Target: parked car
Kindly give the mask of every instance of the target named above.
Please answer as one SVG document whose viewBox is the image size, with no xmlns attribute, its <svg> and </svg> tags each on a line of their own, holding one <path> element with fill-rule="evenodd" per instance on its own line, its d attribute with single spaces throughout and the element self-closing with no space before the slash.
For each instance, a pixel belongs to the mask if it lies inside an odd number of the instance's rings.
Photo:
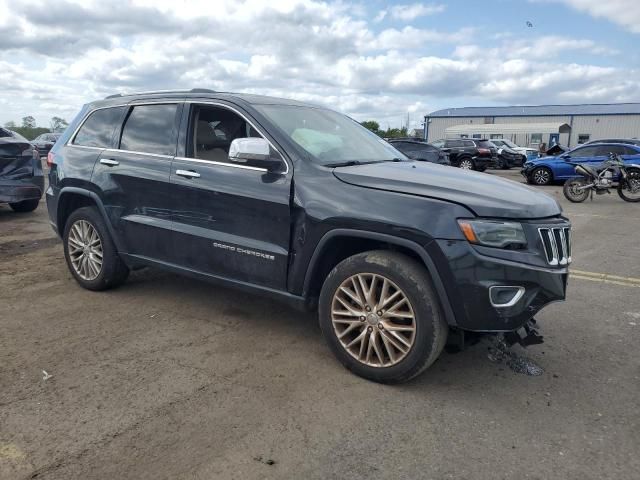
<svg viewBox="0 0 640 480">
<path fill-rule="evenodd" d="M 389 143 L 411 159 L 425 161 L 442 165 L 451 165 L 449 158 L 449 154 L 434 146 L 426 142 L 414 139 L 390 139 Z"/>
<path fill-rule="evenodd" d="M 538 156 L 538 150 L 533 148 L 527 147 L 522 147 L 507 139 L 501 138 L 496 139 L 489 139 L 497 148 L 507 147 L 523 156 L 523 161 L 526 161 L 527 159 L 534 158 Z"/>
<path fill-rule="evenodd" d="M 639 146 L 640 146 L 640 139 L 600 139 L 598 140 L 593 140 L 584 144 L 584 145 L 588 145 L 596 143 L 608 143 L 629 144 Z"/>
<path fill-rule="evenodd" d="M 7 203 L 15 212 L 29 212 L 36 209 L 44 189 L 44 177 L 39 154 L 29 141 L 16 132 L 0 127 L 0 203 Z"/>
<path fill-rule="evenodd" d="M 416 376 L 435 361 L 450 335 L 463 344 L 463 332 L 518 332 L 508 341 L 530 343 L 534 330 L 531 318 L 548 303 L 564 299 L 570 260 L 570 224 L 554 198 L 511 181 L 412 160 L 350 118 L 330 110 L 294 101 L 246 94 L 219 93 L 201 90 L 119 95 L 85 105 L 49 154 L 50 172 L 46 196 L 50 222 L 63 241 L 65 259 L 72 275 L 83 288 L 100 291 L 124 283 L 130 270 L 150 265 L 284 300 L 305 310 L 318 307 L 320 327 L 331 349 L 345 366 L 360 376 L 379 382 L 401 382 Z M 250 336 L 251 323 L 242 326 Z"/>
<path fill-rule="evenodd" d="M 539 185 L 545 185 L 555 182 L 563 181 L 575 176 L 575 163 L 583 163 L 593 167 L 601 164 L 613 153 L 621 156 L 624 161 L 630 164 L 640 162 L 640 146 L 625 144 L 606 144 L 594 143 L 581 145 L 569 151 L 556 156 L 549 156 L 527 161 L 520 172 L 526 178 L 528 183 Z"/>
<path fill-rule="evenodd" d="M 33 139 L 32 143 L 38 150 L 41 156 L 46 156 L 53 146 L 61 134 L 59 133 L 44 133 Z"/>
<path fill-rule="evenodd" d="M 515 166 L 522 166 L 527 158 L 507 146 L 497 146 L 492 139 L 490 143 L 494 145 L 497 151 L 497 159 L 496 163 L 493 167 L 504 169 L 509 169 Z"/>
<path fill-rule="evenodd" d="M 432 145 L 448 153 L 452 165 L 464 169 L 471 169 L 482 172 L 489 166 L 494 165 L 497 161 L 497 151 L 496 147 L 486 140 L 472 139 L 441 139 L 430 143 Z"/>
</svg>

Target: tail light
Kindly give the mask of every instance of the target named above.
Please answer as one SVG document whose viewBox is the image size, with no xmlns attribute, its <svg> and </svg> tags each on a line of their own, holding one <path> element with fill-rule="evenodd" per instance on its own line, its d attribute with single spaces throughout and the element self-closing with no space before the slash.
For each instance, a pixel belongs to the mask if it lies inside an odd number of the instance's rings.
<svg viewBox="0 0 640 480">
<path fill-rule="evenodd" d="M 488 148 L 478 148 L 478 153 L 481 154 L 490 154 L 491 152 L 492 151 Z"/>
<path fill-rule="evenodd" d="M 47 156 L 47 165 L 50 169 L 55 163 L 55 157 L 54 153 L 50 151 Z"/>
</svg>

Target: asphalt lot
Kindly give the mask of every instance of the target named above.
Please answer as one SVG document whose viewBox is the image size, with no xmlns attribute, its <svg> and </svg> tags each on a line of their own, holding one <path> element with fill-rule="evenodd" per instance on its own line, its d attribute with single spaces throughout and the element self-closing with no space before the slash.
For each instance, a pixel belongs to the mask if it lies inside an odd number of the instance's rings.
<svg viewBox="0 0 640 480">
<path fill-rule="evenodd" d="M 121 289 L 97 294 L 79 288 L 66 269 L 61 246 L 48 225 L 44 203 L 32 214 L 17 215 L 4 205 L 0 210 L 0 479 L 179 479 L 343 479 L 397 478 L 460 479 L 640 479 L 640 354 L 640 271 L 640 205 L 625 203 L 614 194 L 576 205 L 566 203 L 558 186 L 542 188 L 559 199 L 574 224 L 574 260 L 567 301 L 549 306 L 538 317 L 547 342 L 525 352 L 547 371 L 541 377 L 526 377 L 487 360 L 487 345 L 479 344 L 459 354 L 444 354 L 433 367 L 411 384 L 384 387 L 355 377 L 340 366 L 323 343 L 315 318 L 272 301 L 153 270 L 136 271 Z M 521 182 L 516 170 L 497 173 Z M 43 369 L 52 377 L 43 381 Z"/>
</svg>

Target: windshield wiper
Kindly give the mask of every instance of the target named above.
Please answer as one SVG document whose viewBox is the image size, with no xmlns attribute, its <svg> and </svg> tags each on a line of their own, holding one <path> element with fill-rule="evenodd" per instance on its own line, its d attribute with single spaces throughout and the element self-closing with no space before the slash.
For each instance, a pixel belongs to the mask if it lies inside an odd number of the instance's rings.
<svg viewBox="0 0 640 480">
<path fill-rule="evenodd" d="M 324 165 L 324 166 L 332 168 L 337 167 L 342 167 L 351 166 L 362 165 L 368 163 L 372 163 L 370 162 L 350 161 L 346 161 L 344 162 L 329 163 Z"/>
<path fill-rule="evenodd" d="M 394 158 L 392 159 L 379 160 L 371 161 L 359 161 L 353 160 L 349 161 L 332 163 L 326 164 L 324 166 L 333 168 L 338 167 L 354 166 L 371 164 L 387 162 L 399 162 L 406 161 L 399 158 Z"/>
</svg>

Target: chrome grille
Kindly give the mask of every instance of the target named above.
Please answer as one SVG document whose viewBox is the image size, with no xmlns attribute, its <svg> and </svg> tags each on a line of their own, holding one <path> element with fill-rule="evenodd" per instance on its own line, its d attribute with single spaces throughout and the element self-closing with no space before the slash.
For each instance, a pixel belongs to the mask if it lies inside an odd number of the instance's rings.
<svg viewBox="0 0 640 480">
<path fill-rule="evenodd" d="M 551 266 L 564 265 L 568 265 L 571 261 L 571 231 L 570 227 L 555 227 L 551 228 L 538 228 L 544 249 L 547 261 Z"/>
</svg>

